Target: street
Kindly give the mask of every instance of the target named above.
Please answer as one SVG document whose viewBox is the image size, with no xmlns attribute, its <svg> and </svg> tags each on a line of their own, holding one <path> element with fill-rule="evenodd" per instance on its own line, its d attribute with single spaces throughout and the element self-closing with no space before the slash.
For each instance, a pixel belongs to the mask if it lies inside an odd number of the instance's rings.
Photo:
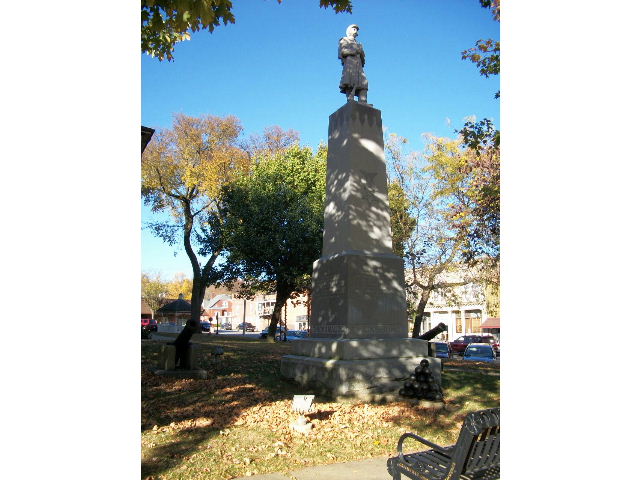
<svg viewBox="0 0 640 480">
<path fill-rule="evenodd" d="M 243 335 L 242 331 L 234 330 L 226 330 L 218 329 L 218 335 L 232 336 L 236 336 L 248 338 L 256 338 L 256 339 L 260 337 L 260 332 L 247 332 Z M 211 335 L 216 336 L 216 330 L 212 326 L 211 332 L 202 332 L 203 335 Z"/>
</svg>

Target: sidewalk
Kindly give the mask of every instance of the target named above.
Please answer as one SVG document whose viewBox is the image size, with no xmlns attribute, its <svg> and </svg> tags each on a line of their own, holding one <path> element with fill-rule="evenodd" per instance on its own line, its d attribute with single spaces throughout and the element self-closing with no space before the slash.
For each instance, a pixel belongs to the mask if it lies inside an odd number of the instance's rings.
<svg viewBox="0 0 640 480">
<path fill-rule="evenodd" d="M 391 477 L 387 470 L 387 456 L 382 456 L 364 460 L 303 468 L 285 473 L 275 473 L 256 475 L 236 478 L 236 480 L 357 480 L 361 479 L 372 480 L 391 480 Z"/>
</svg>

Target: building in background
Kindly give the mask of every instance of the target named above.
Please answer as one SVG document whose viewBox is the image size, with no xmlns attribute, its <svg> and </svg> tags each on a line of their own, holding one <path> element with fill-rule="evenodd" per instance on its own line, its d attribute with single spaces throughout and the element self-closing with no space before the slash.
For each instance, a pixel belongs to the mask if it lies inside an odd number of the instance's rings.
<svg viewBox="0 0 640 480">
<path fill-rule="evenodd" d="M 142 299 L 141 300 L 141 319 L 145 319 L 150 320 L 153 318 L 153 312 L 146 302 Z"/>
<path fill-rule="evenodd" d="M 483 322 L 482 327 L 483 333 L 491 334 L 495 337 L 499 339 L 500 335 L 500 317 L 489 317 Z"/>
<path fill-rule="evenodd" d="M 206 290 L 202 319 L 215 321 L 217 313 L 220 325 L 229 322 L 234 330 L 238 324 L 244 321 L 253 324 L 259 332 L 268 327 L 275 304 L 276 294 L 258 294 L 252 299 L 241 298 L 236 291 L 217 287 Z M 288 330 L 307 330 L 309 313 L 307 295 L 288 300 L 282 312 L 282 320 Z"/>
<path fill-rule="evenodd" d="M 164 305 L 155 312 L 155 318 L 158 323 L 158 332 L 180 332 L 186 323 L 190 319 L 191 313 L 191 305 L 188 301 L 184 300 L 184 295 L 180 294 L 177 300 L 170 301 Z"/>
<path fill-rule="evenodd" d="M 447 325 L 448 330 L 437 336 L 435 340 L 444 341 L 452 341 L 463 335 L 472 334 L 485 334 L 493 332 L 483 328 L 483 324 L 488 320 L 487 298 L 483 284 L 473 280 L 472 272 L 464 268 L 455 271 L 443 273 L 437 279 L 437 283 L 446 284 L 462 284 L 433 291 L 430 296 L 423 316 L 420 334 L 424 333 L 440 323 Z M 409 319 L 411 332 L 413 319 Z"/>
</svg>

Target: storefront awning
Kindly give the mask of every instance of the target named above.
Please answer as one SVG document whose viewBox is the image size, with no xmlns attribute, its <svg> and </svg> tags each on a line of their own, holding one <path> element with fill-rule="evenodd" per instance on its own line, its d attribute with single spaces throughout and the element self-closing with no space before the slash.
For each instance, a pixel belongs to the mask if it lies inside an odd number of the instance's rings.
<svg viewBox="0 0 640 480">
<path fill-rule="evenodd" d="M 481 324 L 481 328 L 486 329 L 496 328 L 500 329 L 500 318 L 498 317 L 489 317 Z"/>
</svg>

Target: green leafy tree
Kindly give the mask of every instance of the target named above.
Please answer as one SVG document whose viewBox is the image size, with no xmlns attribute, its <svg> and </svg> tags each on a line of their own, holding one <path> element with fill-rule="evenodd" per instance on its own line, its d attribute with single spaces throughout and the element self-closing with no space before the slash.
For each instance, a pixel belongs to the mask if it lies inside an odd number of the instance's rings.
<svg viewBox="0 0 640 480">
<path fill-rule="evenodd" d="M 290 297 L 309 290 L 313 262 L 321 256 L 326 166 L 326 149 L 321 149 L 314 155 L 311 149 L 295 145 L 283 152 L 260 157 L 254 161 L 250 175 L 239 178 L 224 189 L 223 201 L 224 219 L 224 240 L 228 253 L 226 266 L 228 280 L 243 278 L 243 295 L 250 296 L 260 291 L 276 292 L 275 305 L 269 326 L 268 339 L 274 342 L 276 329 L 281 320 L 281 309 Z"/>
<path fill-rule="evenodd" d="M 218 206 L 222 187 L 236 177 L 245 173 L 248 168 L 248 156 L 237 144 L 242 128 L 237 118 L 231 117 L 222 118 L 208 115 L 199 118 L 177 114 L 171 129 L 157 132 L 143 154 L 142 161 L 142 196 L 145 203 L 151 206 L 152 212 L 169 212 L 171 220 L 147 224 L 153 233 L 170 245 L 181 243 L 190 261 L 193 273 L 191 295 L 191 326 L 184 327 L 194 329 L 198 326 L 202 303 L 206 287 L 219 280 L 219 271 L 214 268 L 214 263 L 223 250 L 221 228 L 222 220 Z"/>
<path fill-rule="evenodd" d="M 235 18 L 232 11 L 233 4 L 232 0 L 141 0 L 141 51 L 161 60 L 173 60 L 174 47 L 179 42 L 190 39 L 190 32 L 195 32 L 206 29 L 210 32 L 222 24 L 235 23 Z M 336 13 L 345 12 L 352 13 L 351 0 L 320 0 L 319 5 L 324 8 L 331 7 Z M 283 0 L 277 0 L 280 4 Z"/>
<path fill-rule="evenodd" d="M 389 183 L 388 192 L 392 238 L 392 248 L 394 253 L 403 258 L 405 251 L 405 246 L 417 224 L 416 220 L 410 213 L 410 209 L 411 205 L 406 193 L 397 179 Z"/>
</svg>

